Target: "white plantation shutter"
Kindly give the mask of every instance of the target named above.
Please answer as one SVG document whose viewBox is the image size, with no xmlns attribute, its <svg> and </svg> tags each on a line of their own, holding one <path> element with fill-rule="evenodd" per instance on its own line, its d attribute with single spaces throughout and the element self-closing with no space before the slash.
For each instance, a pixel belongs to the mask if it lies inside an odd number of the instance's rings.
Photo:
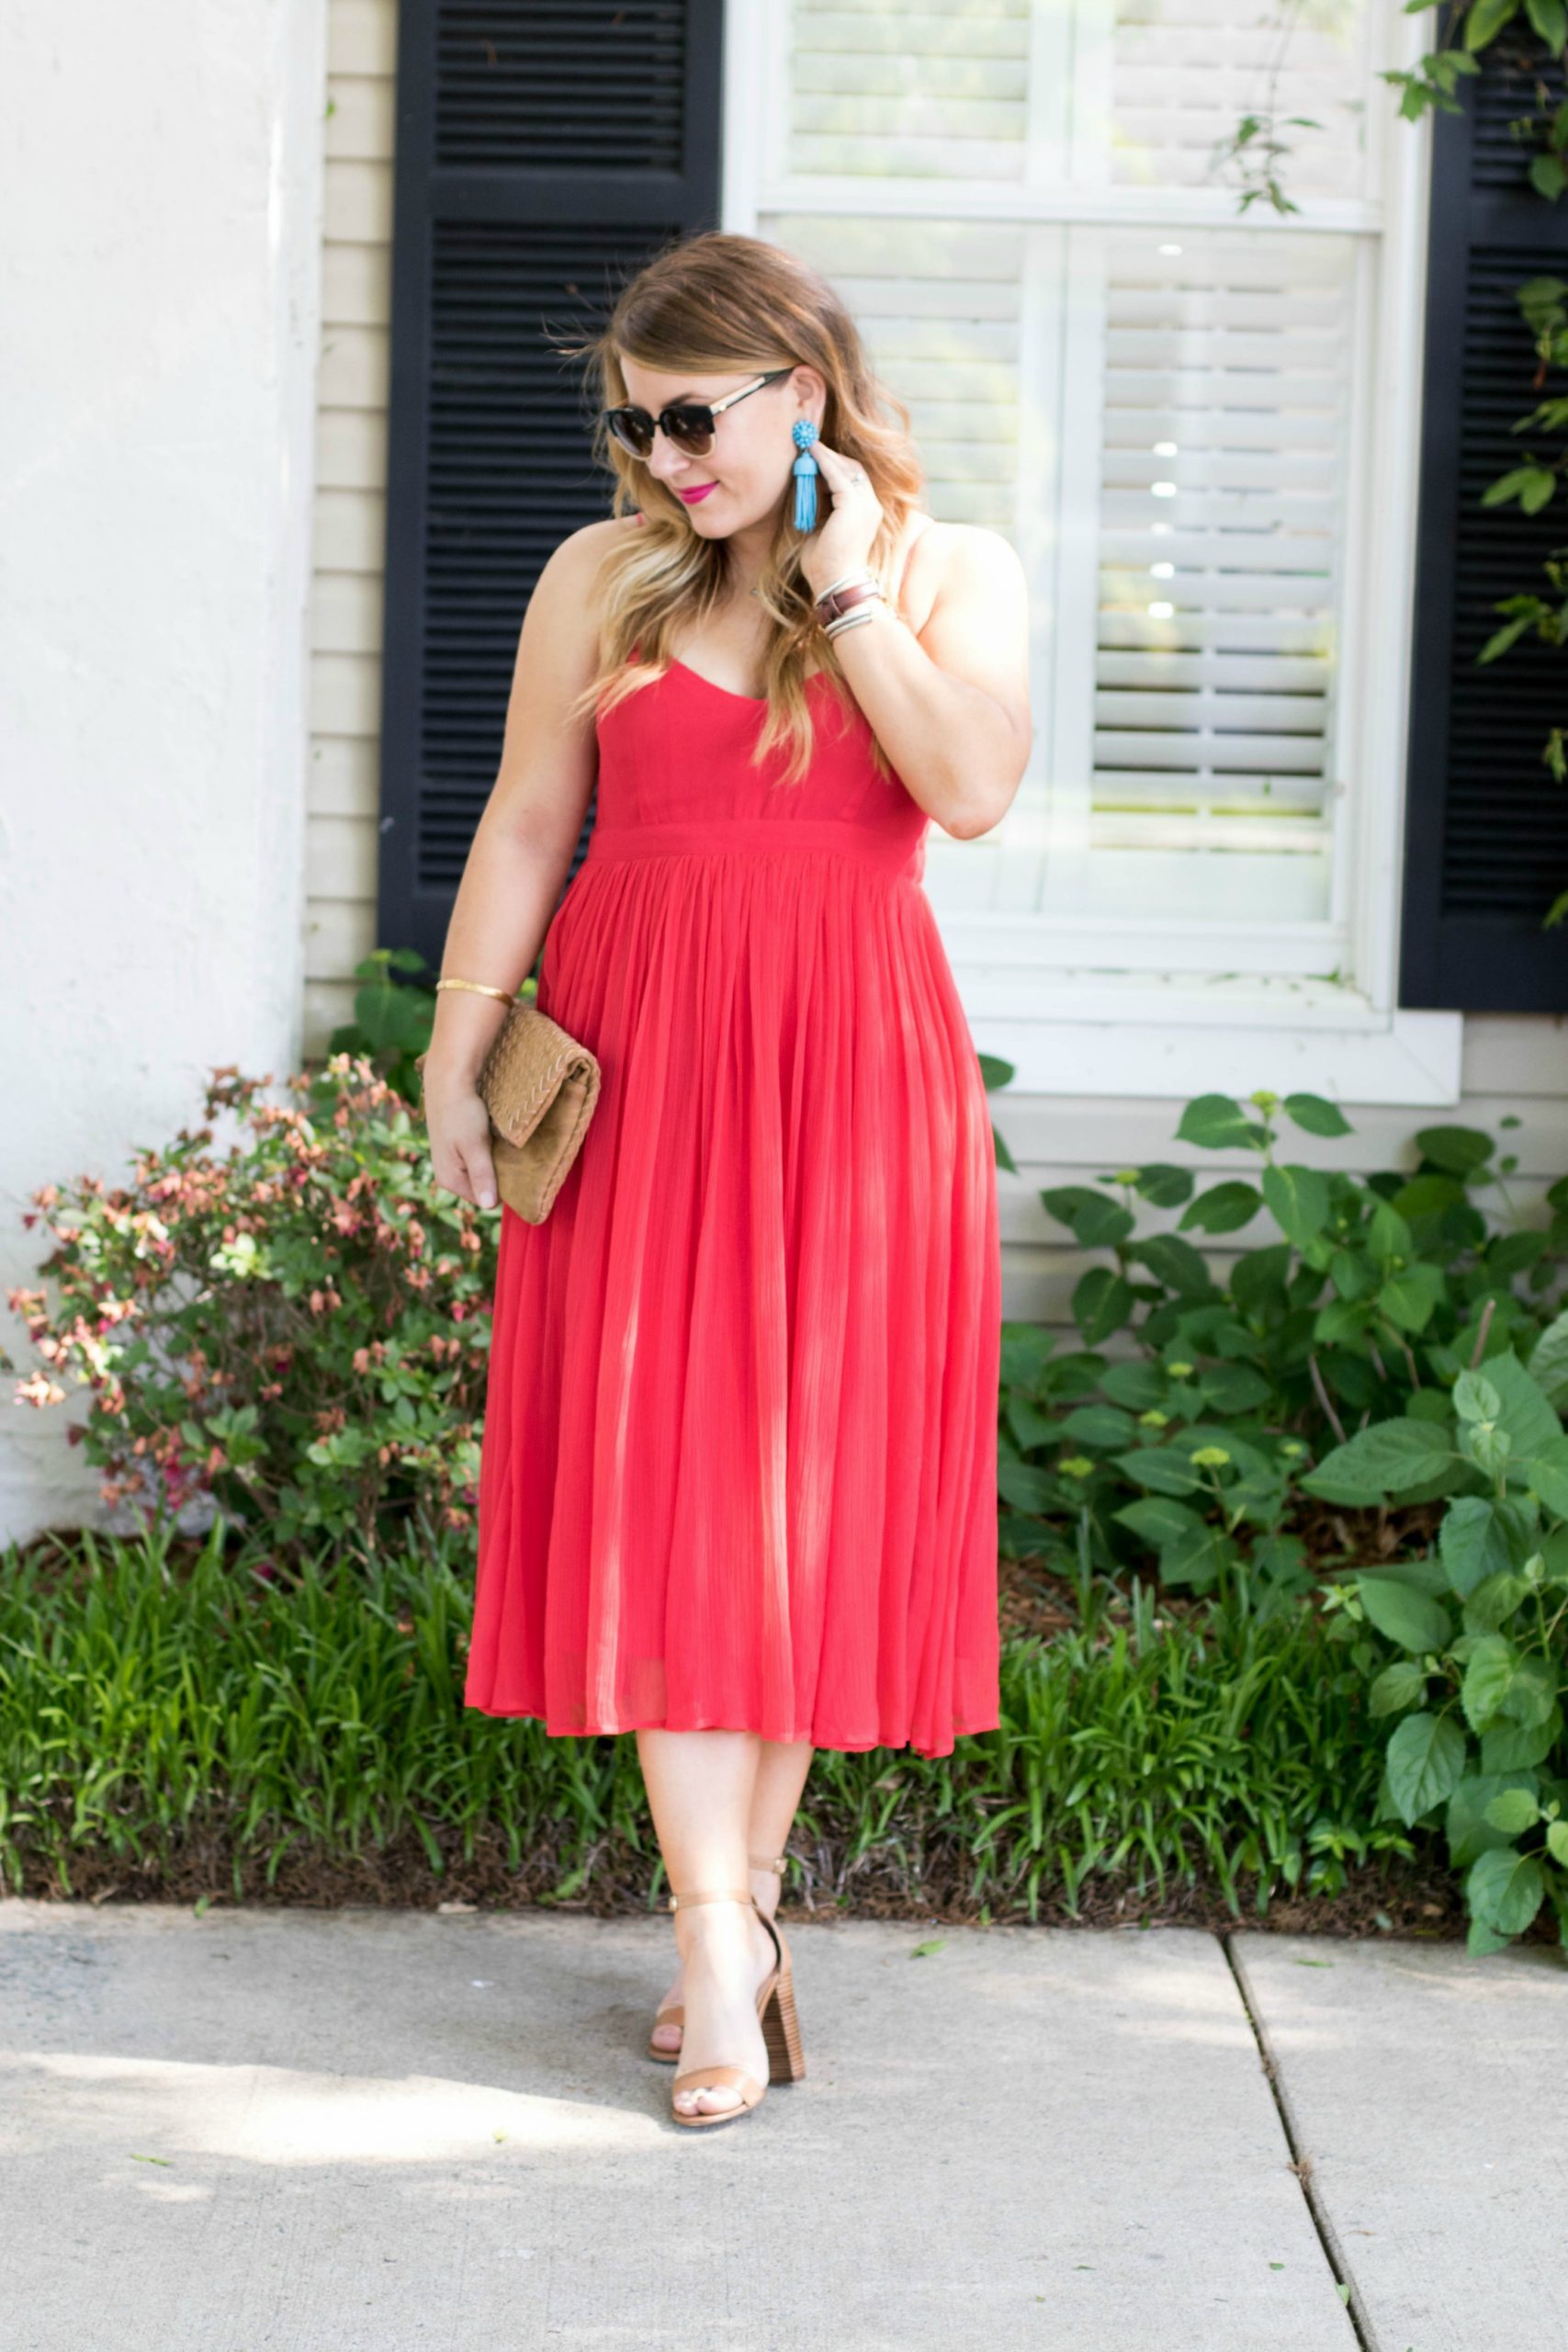
<svg viewBox="0 0 1568 2352">
<path fill-rule="evenodd" d="M 1269 911 L 1299 921 L 1327 916 L 1331 811 L 1334 623 L 1339 592 L 1351 338 L 1348 241 L 1137 232 L 1103 240 L 1104 377 L 1099 436 L 1097 644 L 1089 840 L 1122 883 L 1132 880 L 1131 854 L 1148 853 L 1179 887 L 1173 852 L 1238 859 L 1248 892 L 1266 891 Z M 1205 895 L 1222 902 L 1235 873 Z"/>
<path fill-rule="evenodd" d="M 1348 929 L 1338 684 L 1363 324 L 1375 287 L 1378 224 L 1362 132 L 1373 81 L 1364 0 L 1327 0 L 1287 12 L 1266 0 L 961 0 L 942 16 L 883 0 L 798 0 L 770 12 L 757 231 L 822 266 L 860 320 L 879 371 L 909 405 L 934 514 L 998 529 L 1020 549 L 1032 581 L 1035 748 L 1030 774 L 1003 823 L 976 842 L 931 835 L 927 884 L 954 949 L 981 966 L 1324 974 L 1343 963 Z M 1215 170 L 1215 150 L 1247 110 L 1314 116 L 1321 130 L 1286 129 L 1288 187 L 1313 225 L 1286 227 L 1236 209 L 1236 175 Z"/>
</svg>

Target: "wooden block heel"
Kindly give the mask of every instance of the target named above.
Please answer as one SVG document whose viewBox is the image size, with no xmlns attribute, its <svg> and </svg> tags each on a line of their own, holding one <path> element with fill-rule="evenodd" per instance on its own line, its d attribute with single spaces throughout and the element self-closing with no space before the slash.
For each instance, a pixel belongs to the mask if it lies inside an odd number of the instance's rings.
<svg viewBox="0 0 1568 2352">
<path fill-rule="evenodd" d="M 792 1976 L 786 1973 L 779 1973 L 761 2019 L 770 2062 L 770 2084 L 801 2080 L 807 2073 L 795 2003 Z"/>
</svg>

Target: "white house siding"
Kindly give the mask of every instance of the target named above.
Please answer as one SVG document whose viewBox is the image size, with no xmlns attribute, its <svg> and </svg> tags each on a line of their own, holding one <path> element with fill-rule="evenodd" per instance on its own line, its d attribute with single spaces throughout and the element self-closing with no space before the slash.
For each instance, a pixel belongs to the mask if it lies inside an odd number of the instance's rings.
<svg viewBox="0 0 1568 2352">
<path fill-rule="evenodd" d="M 306 1012 L 307 1050 L 320 1053 L 333 1024 L 350 1016 L 353 964 L 375 944 L 378 664 L 394 104 L 396 0 L 329 0 L 330 89 L 336 107 L 326 124 L 326 228 L 323 255 L 323 349 L 319 414 Z M 1245 1163 L 1175 1145 L 1176 1100 L 1034 1095 L 997 1097 L 995 1116 L 1021 1170 L 1001 1180 L 1006 1313 L 1063 1324 L 1073 1283 L 1088 1263 L 1039 1205 L 1040 1189 L 1152 1159 L 1188 1160 L 1213 1174 Z M 1419 1126 L 1447 1118 L 1492 1128 L 1508 1113 L 1523 1122 L 1509 1138 L 1521 1164 L 1514 1197 L 1527 1204 L 1568 1167 L 1568 1027 L 1557 1018 L 1483 1018 L 1466 1023 L 1461 1101 L 1449 1111 L 1346 1105 L 1357 1136 L 1335 1146 L 1292 1135 L 1288 1156 L 1320 1164 L 1373 1170 L 1409 1159 L 1409 1139 Z M 1248 1084 L 1275 1080 L 1264 1034 Z"/>
<path fill-rule="evenodd" d="M 328 112 L 325 122 L 321 352 L 318 391 L 311 619 L 311 732 L 306 868 L 305 1042 L 307 1054 L 321 1054 L 333 1027 L 352 1017 L 354 966 L 376 946 L 378 748 L 397 10 L 393 0 L 328 0 Z"/>
<path fill-rule="evenodd" d="M 1205 1151 L 1173 1140 L 1181 1105 L 1145 1098 L 1007 1097 L 993 1097 L 995 1120 L 1020 1170 L 999 1177 L 1006 1313 L 1066 1326 L 1072 1288 L 1081 1273 L 1106 1255 L 1081 1251 L 1039 1204 L 1043 1188 L 1093 1182 L 1098 1176 L 1157 1159 L 1192 1167 L 1204 1183 L 1256 1170 L 1254 1153 Z M 1486 1016 L 1465 1021 L 1461 1100 L 1449 1110 L 1345 1104 L 1354 1135 L 1321 1142 L 1281 1120 L 1280 1158 L 1363 1174 L 1416 1165 L 1412 1136 L 1424 1126 L 1461 1123 L 1492 1132 L 1519 1161 L 1507 1191 L 1516 1208 L 1535 1210 L 1547 1186 L 1568 1173 L 1568 1020 L 1560 1017 Z M 1279 1236 L 1267 1219 L 1215 1244 L 1199 1236 L 1211 1266 L 1219 1271 L 1230 1256 Z M 1160 1213 L 1140 1211 L 1140 1230 L 1175 1229 L 1180 1212 Z M 1262 1040 L 1255 1079 L 1257 1085 L 1278 1083 Z M 1504 1133 L 1499 1122 L 1510 1114 L 1521 1125 Z M 1483 1204 L 1502 1213 L 1495 1195 Z"/>
</svg>

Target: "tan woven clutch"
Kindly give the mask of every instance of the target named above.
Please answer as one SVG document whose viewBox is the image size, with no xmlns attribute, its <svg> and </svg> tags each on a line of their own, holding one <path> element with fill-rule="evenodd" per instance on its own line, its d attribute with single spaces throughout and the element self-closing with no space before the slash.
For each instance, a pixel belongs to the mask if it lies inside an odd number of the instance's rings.
<svg viewBox="0 0 1568 2352">
<path fill-rule="evenodd" d="M 478 1075 L 477 1088 L 491 1115 L 492 1156 L 500 1198 L 530 1224 L 543 1222 L 579 1150 L 598 1095 L 602 1072 L 595 1056 L 535 1004 L 519 999 L 499 1028 Z"/>
</svg>

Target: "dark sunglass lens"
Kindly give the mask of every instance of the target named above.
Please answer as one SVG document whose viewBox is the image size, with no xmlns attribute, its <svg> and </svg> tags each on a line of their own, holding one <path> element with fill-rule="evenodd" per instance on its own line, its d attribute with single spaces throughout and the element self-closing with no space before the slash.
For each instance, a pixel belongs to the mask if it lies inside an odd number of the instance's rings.
<svg viewBox="0 0 1568 2352">
<path fill-rule="evenodd" d="M 669 410 L 662 420 L 670 437 L 685 454 L 705 455 L 712 447 L 714 421 L 710 409 L 694 406 Z"/>
<path fill-rule="evenodd" d="M 607 420 L 611 431 L 619 445 L 630 454 L 646 458 L 652 447 L 652 422 L 644 412 L 636 409 L 623 408 L 607 412 Z"/>
</svg>

